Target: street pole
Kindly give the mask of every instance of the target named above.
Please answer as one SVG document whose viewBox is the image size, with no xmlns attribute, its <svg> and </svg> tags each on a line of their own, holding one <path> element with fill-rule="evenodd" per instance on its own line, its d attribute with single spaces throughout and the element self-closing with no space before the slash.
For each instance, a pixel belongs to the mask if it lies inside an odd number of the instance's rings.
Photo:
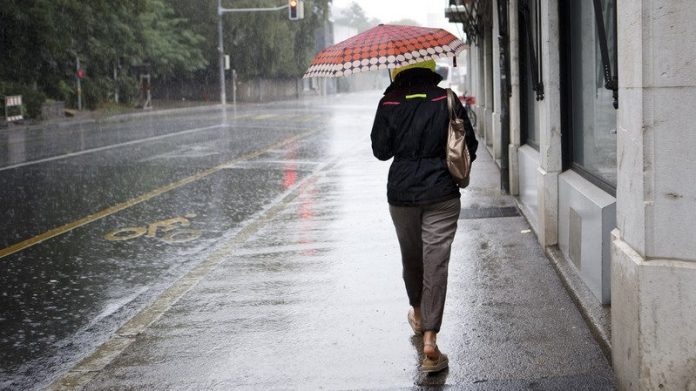
<svg viewBox="0 0 696 391">
<path fill-rule="evenodd" d="M 223 36 L 223 23 L 222 16 L 226 13 L 253 12 L 278 11 L 289 8 L 288 4 L 282 6 L 267 8 L 242 8 L 230 9 L 222 7 L 222 0 L 218 0 L 218 35 L 219 41 L 218 45 L 219 59 L 220 87 L 221 90 L 220 97 L 221 104 L 225 105 L 227 103 L 226 99 L 225 76 L 225 60 Z M 302 6 L 303 2 L 299 2 L 300 6 Z M 304 18 L 303 14 L 300 18 Z M 236 95 L 235 97 L 235 103 L 236 101 Z"/>
<path fill-rule="evenodd" d="M 226 105 L 226 98 L 225 75 L 225 61 L 224 52 L 223 29 L 223 19 L 222 21 L 223 12 L 221 0 L 218 0 L 218 29 L 219 41 L 218 45 L 219 59 L 220 87 L 220 100 L 222 105 Z"/>
<path fill-rule="evenodd" d="M 233 102 L 236 106 L 236 93 L 237 88 L 236 84 L 237 76 L 236 69 L 233 69 L 232 72 L 232 78 L 233 88 L 232 86 L 233 94 Z"/>
<path fill-rule="evenodd" d="M 77 100 L 78 111 L 82 111 L 82 94 L 81 81 L 81 77 L 79 77 L 78 72 L 80 71 L 81 67 L 79 56 L 76 56 L 76 70 L 77 98 L 78 102 Z"/>
<path fill-rule="evenodd" d="M 118 76 L 118 59 L 114 64 L 113 70 L 114 88 L 114 99 L 116 104 L 119 104 L 119 97 Z"/>
</svg>

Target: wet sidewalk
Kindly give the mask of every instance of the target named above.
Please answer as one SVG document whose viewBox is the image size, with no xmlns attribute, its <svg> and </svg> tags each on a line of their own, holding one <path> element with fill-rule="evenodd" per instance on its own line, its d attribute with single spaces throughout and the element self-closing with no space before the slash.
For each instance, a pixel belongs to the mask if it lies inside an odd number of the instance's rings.
<svg viewBox="0 0 696 391">
<path fill-rule="evenodd" d="M 388 211 L 385 192 L 388 164 L 373 159 L 366 138 L 355 151 L 324 164 L 224 243 L 216 253 L 176 283 L 148 309 L 121 328 L 110 341 L 56 384 L 56 388 L 186 390 L 273 389 L 409 389 L 445 385 L 464 390 L 517 390 L 521 389 L 586 390 L 614 389 L 611 368 L 537 242 L 525 219 L 519 215 L 512 197 L 499 195 L 497 169 L 486 151 L 480 151 L 470 188 L 462 193 L 462 214 L 451 257 L 447 304 L 438 346 L 450 356 L 450 369 L 437 375 L 421 375 L 418 371 L 422 341 L 413 335 L 406 321 L 408 304 L 401 276 L 399 248 Z"/>
</svg>

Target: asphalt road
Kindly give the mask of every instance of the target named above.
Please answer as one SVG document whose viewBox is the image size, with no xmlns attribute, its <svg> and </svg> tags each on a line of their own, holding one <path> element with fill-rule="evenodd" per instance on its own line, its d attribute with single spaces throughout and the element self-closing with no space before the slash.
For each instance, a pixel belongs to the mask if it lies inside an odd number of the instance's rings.
<svg viewBox="0 0 696 391">
<path fill-rule="evenodd" d="M 0 227 L 0 389 L 22 389 L 43 387 L 109 338 L 112 333 L 180 277 L 207 258 L 221 240 L 235 234 L 241 224 L 275 203 L 277 198 L 327 160 L 349 150 L 356 142 L 367 142 L 369 129 L 354 129 L 355 122 L 369 122 L 379 93 L 371 93 L 254 105 L 239 105 L 236 109 L 215 107 L 147 115 L 131 119 L 48 129 L 22 130 L 0 130 L 0 218 L 4 222 Z"/>
</svg>

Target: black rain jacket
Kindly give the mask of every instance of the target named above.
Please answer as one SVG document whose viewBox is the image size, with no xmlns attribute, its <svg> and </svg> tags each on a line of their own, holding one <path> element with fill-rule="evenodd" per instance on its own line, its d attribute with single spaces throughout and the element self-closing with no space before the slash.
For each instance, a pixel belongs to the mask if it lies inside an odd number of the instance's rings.
<svg viewBox="0 0 696 391">
<path fill-rule="evenodd" d="M 372 147 L 374 156 L 381 160 L 394 159 L 390 168 L 387 186 L 387 196 L 389 204 L 396 206 L 414 206 L 432 204 L 460 197 L 459 188 L 449 173 L 446 162 L 446 151 L 447 131 L 449 120 L 446 90 L 436 86 L 442 79 L 439 75 L 427 69 L 415 68 L 400 72 L 393 83 L 388 87 L 379 103 L 371 133 Z M 472 127 L 461 103 L 456 99 L 454 103 L 457 116 L 465 121 L 467 144 L 473 161 L 476 157 L 477 141 Z"/>
</svg>

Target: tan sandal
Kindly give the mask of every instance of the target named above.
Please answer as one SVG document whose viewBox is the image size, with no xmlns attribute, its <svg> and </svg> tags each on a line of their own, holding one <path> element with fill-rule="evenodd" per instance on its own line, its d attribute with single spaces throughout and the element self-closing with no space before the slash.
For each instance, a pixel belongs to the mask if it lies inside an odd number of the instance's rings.
<svg viewBox="0 0 696 391">
<path fill-rule="evenodd" d="M 422 326 L 420 322 L 416 321 L 415 316 L 415 312 L 413 308 L 411 308 L 408 313 L 407 319 L 409 324 L 413 330 L 413 332 L 417 335 L 422 335 L 423 333 Z"/>
<path fill-rule="evenodd" d="M 422 362 L 420 370 L 425 373 L 436 373 L 448 368 L 448 359 L 447 355 L 439 351 L 439 350 L 435 344 L 424 344 L 424 346 L 429 346 L 433 347 L 438 354 L 438 358 L 430 358 L 426 354 Z"/>
</svg>

